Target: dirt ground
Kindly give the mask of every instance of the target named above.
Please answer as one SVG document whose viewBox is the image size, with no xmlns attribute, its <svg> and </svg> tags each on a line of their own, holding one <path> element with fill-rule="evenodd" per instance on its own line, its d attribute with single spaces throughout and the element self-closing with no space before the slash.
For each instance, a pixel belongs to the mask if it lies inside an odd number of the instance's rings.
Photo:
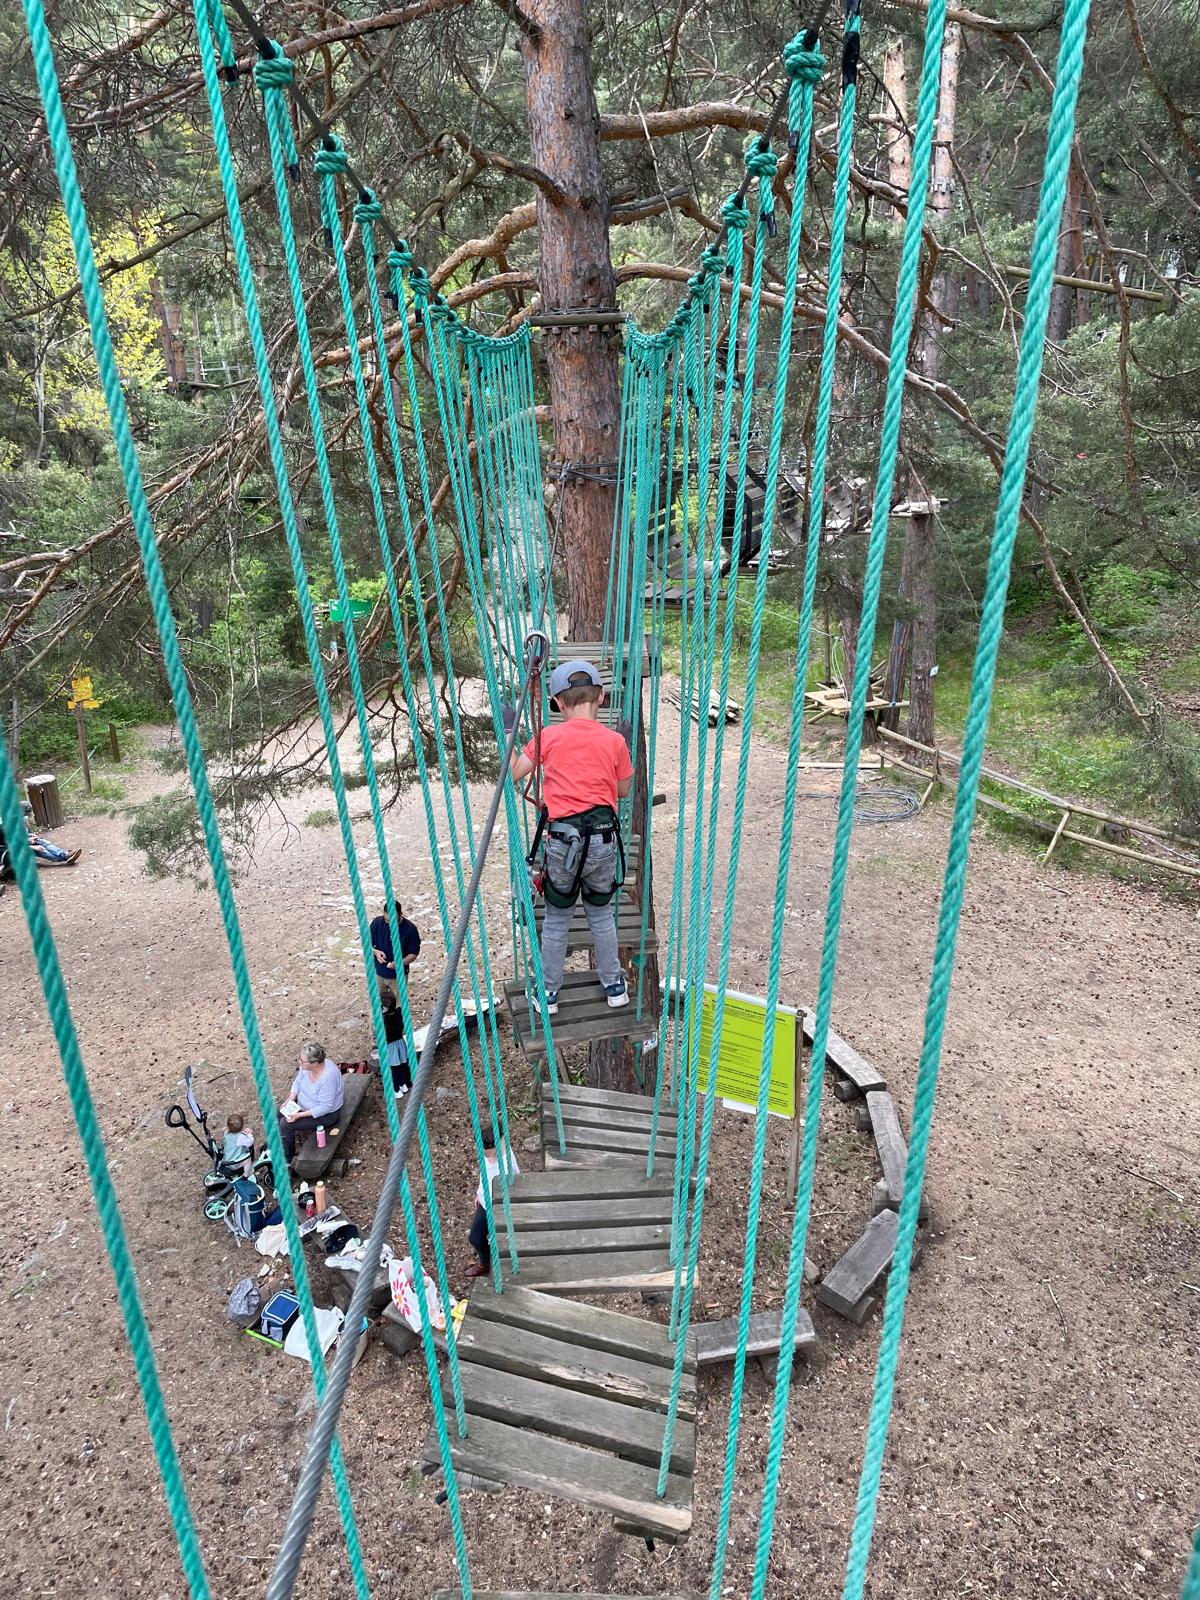
<svg viewBox="0 0 1200 1600">
<path fill-rule="evenodd" d="M 896 1600 L 974 1594 L 1029 1600 L 1177 1596 L 1200 1497 L 1200 1051 L 1200 927 L 1195 903 L 1095 873 L 1052 868 L 980 833 L 973 854 L 929 1166 L 932 1239 L 912 1284 L 869 1591 Z M 286 1510 L 305 1433 L 303 1367 L 230 1330 L 223 1315 L 228 1288 L 261 1260 L 201 1217 L 202 1153 L 162 1122 L 191 1061 L 214 1116 L 241 1109 L 259 1126 L 212 892 L 147 878 L 118 818 L 86 818 L 63 830 L 85 850 L 78 869 L 42 875 L 136 1265 L 182 1463 L 215 1597 L 261 1593 Z M 18 898 L 0 898 L 0 1126 L 9 1155 L 0 1369 L 0 1592 L 22 1596 L 181 1596 L 183 1583 Z M 368 1050 L 367 1012 L 336 828 L 302 825 L 328 792 L 290 803 L 291 828 L 265 837 L 237 892 L 263 1031 L 281 1094 L 299 1041 L 315 1034 L 342 1060 Z M 833 1023 L 890 1080 L 908 1119 L 949 816 L 936 806 L 914 820 L 856 830 Z M 637 1594 L 707 1590 L 728 1413 L 728 1368 L 701 1379 L 695 1527 L 686 1545 L 650 1554 L 596 1513 L 515 1490 L 464 1498 L 475 1586 Z M 860 1329 L 815 1306 L 820 1346 L 795 1380 L 769 1593 L 821 1600 L 840 1594 L 879 1333 L 877 1316 Z M 447 1512 L 413 1468 L 431 1418 L 420 1357 L 399 1361 L 375 1344 L 357 1370 L 341 1432 L 374 1594 L 417 1599 L 454 1580 Z M 834 819 L 834 774 L 805 772 L 786 928 L 784 999 L 812 1002 Z M 756 745 L 730 984 L 760 992 L 774 879 L 783 752 Z M 697 1314 L 726 1315 L 738 1303 L 750 1119 L 719 1111 Z M 828 1098 L 809 1255 L 827 1269 L 869 1216 L 872 1154 L 842 1105 Z M 452 1277 L 463 1288 L 473 1184 L 458 1052 L 445 1048 L 430 1116 Z M 414 1010 L 427 1012 L 443 956 L 419 797 L 410 793 L 388 816 L 394 868 L 426 944 L 413 981 Z M 739 1476 L 725 1595 L 748 1593 L 770 1402 L 770 1387 L 753 1365 L 744 1392 Z M 786 1263 L 785 1124 L 772 1122 L 756 1304 L 778 1304 Z M 367 1221 L 388 1146 L 378 1098 L 347 1141 L 360 1163 L 332 1195 L 356 1219 Z M 325 1495 L 297 1596 L 327 1600 L 352 1593 L 330 1495 Z M 660 917 L 664 920 L 677 804 L 676 728 L 664 706 L 656 780 L 669 799 L 655 814 Z M 510 963 L 506 870 L 497 859 L 486 882 L 498 972 Z M 507 1060 L 518 1147 L 535 1131 L 530 1076 L 511 1050 Z M 352 796 L 368 892 L 380 896 L 362 794 Z M 166 784 L 148 764 L 130 788 L 138 798 Z M 727 747 L 727 831 L 737 740 Z"/>
</svg>

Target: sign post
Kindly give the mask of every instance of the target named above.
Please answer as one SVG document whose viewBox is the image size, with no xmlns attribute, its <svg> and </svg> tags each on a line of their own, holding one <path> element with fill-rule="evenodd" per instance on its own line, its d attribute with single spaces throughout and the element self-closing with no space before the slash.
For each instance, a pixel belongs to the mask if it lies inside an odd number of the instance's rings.
<svg viewBox="0 0 1200 1600">
<path fill-rule="evenodd" d="M 90 675 L 72 678 L 72 697 L 68 702 L 68 709 L 75 712 L 81 758 L 81 769 L 86 792 L 92 793 L 92 783 L 84 713 L 86 709 L 97 709 L 101 702 L 93 696 L 93 687 Z"/>
</svg>

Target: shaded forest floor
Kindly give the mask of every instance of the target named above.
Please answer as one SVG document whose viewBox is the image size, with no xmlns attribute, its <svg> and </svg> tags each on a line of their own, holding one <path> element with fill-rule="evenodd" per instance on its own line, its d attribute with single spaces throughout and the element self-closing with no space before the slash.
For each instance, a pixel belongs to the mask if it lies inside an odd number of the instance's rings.
<svg viewBox="0 0 1200 1600">
<path fill-rule="evenodd" d="M 982 833 L 973 852 L 930 1159 L 931 1242 L 913 1282 L 874 1552 L 872 1592 L 899 1600 L 1002 1591 L 1018 1600 L 1176 1597 L 1200 1494 L 1194 1427 L 1200 1401 L 1200 1125 L 1197 1121 L 1200 930 L 1194 903 L 1108 876 L 1046 870 Z M 192 1061 L 214 1120 L 241 1109 L 258 1125 L 212 894 L 146 878 L 119 816 L 96 814 L 62 830 L 85 850 L 77 870 L 42 874 L 215 1596 L 260 1594 L 287 1508 L 304 1434 L 304 1368 L 231 1330 L 223 1319 L 226 1292 L 261 1260 L 200 1217 L 202 1155 L 161 1121 Z M 0 898 L 0 1104 L 13 1195 L 4 1253 L 5 1315 L 0 1344 L 0 1520 L 9 1594 L 177 1597 L 183 1590 L 86 1178 L 15 894 Z M 264 838 L 238 893 L 267 1048 L 281 1095 L 300 1041 L 315 1034 L 342 1060 L 368 1050 L 367 1011 L 336 830 L 304 821 L 328 813 L 327 791 L 288 802 L 289 829 Z M 907 823 L 858 829 L 853 844 L 834 1025 L 889 1078 L 908 1122 L 948 821 L 937 805 Z M 518 1491 L 466 1497 L 466 1523 L 476 1585 L 647 1594 L 706 1589 L 727 1426 L 728 1370 L 701 1379 L 695 1528 L 688 1544 L 651 1555 L 593 1512 Z M 859 1330 L 815 1307 L 820 1344 L 793 1386 L 770 1594 L 832 1600 L 840 1590 L 878 1341 L 878 1318 Z M 447 1514 L 413 1468 L 431 1421 L 420 1359 L 397 1360 L 376 1344 L 358 1369 L 341 1432 L 375 1594 L 414 1600 L 453 1580 Z M 806 772 L 786 924 L 784 999 L 802 1006 L 814 998 L 838 775 Z M 783 753 L 756 741 L 730 983 L 761 990 L 783 777 Z M 719 1113 L 701 1264 L 703 1316 L 736 1309 L 751 1123 Z M 869 1216 L 872 1153 L 832 1097 L 825 1107 L 810 1254 L 826 1270 Z M 460 1064 L 444 1049 L 430 1118 L 453 1283 L 463 1289 L 473 1189 Z M 407 793 L 388 818 L 403 901 L 427 939 L 413 982 L 414 1010 L 426 1014 L 443 957 L 419 797 Z M 771 1394 L 755 1367 L 748 1372 L 726 1593 L 747 1594 Z M 756 1302 L 779 1303 L 791 1220 L 782 1194 L 787 1125 L 772 1122 Z M 362 1160 L 332 1196 L 357 1220 L 367 1221 L 387 1148 L 379 1101 L 357 1122 L 346 1150 Z M 297 1594 L 331 1600 L 350 1592 L 335 1516 L 326 1494 Z M 677 811 L 676 724 L 664 706 L 656 780 L 669 799 L 654 815 L 660 914 L 664 921 Z M 497 969 L 509 962 L 507 869 L 497 857 L 484 880 Z M 507 1052 L 519 1152 L 536 1125 L 529 1072 Z M 146 762 L 123 776 L 130 800 L 163 790 L 167 781 Z M 363 800 L 352 797 L 368 892 L 379 894 Z M 725 862 L 735 754 L 730 740 L 720 862 Z"/>
</svg>

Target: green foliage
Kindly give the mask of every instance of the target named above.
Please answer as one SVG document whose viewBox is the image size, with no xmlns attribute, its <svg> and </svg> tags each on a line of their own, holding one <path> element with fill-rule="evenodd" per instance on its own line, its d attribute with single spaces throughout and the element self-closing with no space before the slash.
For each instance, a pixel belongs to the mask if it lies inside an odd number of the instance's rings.
<svg viewBox="0 0 1200 1600">
<path fill-rule="evenodd" d="M 322 828 L 335 825 L 337 821 L 336 811 L 329 809 L 317 809 L 308 813 L 304 820 L 305 826 L 315 828 Z"/>
</svg>

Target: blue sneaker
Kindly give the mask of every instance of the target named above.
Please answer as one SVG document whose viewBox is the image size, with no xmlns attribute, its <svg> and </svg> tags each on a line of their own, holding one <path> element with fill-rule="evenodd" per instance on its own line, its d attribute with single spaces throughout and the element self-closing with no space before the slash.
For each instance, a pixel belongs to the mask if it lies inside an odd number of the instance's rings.
<svg viewBox="0 0 1200 1600">
<path fill-rule="evenodd" d="M 613 1008 L 620 1008 L 628 1005 L 629 999 L 626 982 L 623 977 L 611 985 L 602 985 L 608 1007 Z"/>
<path fill-rule="evenodd" d="M 546 1015 L 556 1015 L 558 1011 L 558 990 L 546 990 L 546 997 L 547 1002 L 546 1009 Z M 536 992 L 531 995 L 531 1003 L 533 1010 L 541 1014 L 542 1009 Z"/>
</svg>

